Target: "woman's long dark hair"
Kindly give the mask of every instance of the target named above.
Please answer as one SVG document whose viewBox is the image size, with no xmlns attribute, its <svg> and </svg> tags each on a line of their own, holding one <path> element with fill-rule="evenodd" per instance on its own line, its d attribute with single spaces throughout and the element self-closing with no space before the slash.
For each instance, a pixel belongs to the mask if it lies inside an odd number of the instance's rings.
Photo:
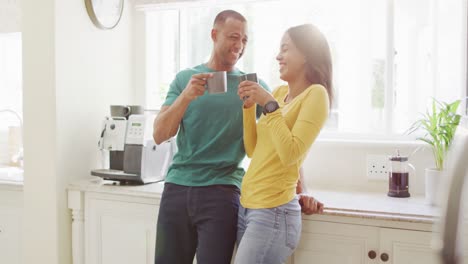
<svg viewBox="0 0 468 264">
<path fill-rule="evenodd" d="M 306 60 L 306 78 L 313 84 L 322 84 L 327 90 L 330 102 L 330 108 L 333 100 L 332 69 L 331 52 L 327 41 L 325 37 L 317 27 L 311 24 L 304 24 L 299 26 L 291 27 L 286 31 L 296 47 L 304 56 Z"/>
</svg>

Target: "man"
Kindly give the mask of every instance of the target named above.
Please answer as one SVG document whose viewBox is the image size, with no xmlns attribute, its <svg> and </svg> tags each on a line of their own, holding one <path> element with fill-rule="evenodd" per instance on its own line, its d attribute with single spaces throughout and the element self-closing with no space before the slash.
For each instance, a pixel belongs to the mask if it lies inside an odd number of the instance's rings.
<svg viewBox="0 0 468 264">
<path fill-rule="evenodd" d="M 245 155 L 243 144 L 242 103 L 237 94 L 238 76 L 245 74 L 234 67 L 244 52 L 248 40 L 246 19 L 236 11 L 224 10 L 216 16 L 211 34 L 213 48 L 209 62 L 179 72 L 171 85 L 165 102 L 154 124 L 154 140 L 158 144 L 178 134 L 177 139 L 178 151 L 168 172 L 158 215 L 155 264 L 192 264 L 195 253 L 199 264 L 217 264 L 230 263 L 236 239 L 237 227 L 237 216 L 239 204 L 239 189 L 244 171 L 239 165 Z M 222 94 L 205 94 L 206 79 L 211 77 L 210 72 L 227 71 L 227 92 Z M 260 81 L 261 85 L 266 88 L 266 84 Z M 311 206 L 315 203 L 302 203 Z"/>
<path fill-rule="evenodd" d="M 211 57 L 207 63 L 179 72 L 171 85 L 165 102 L 154 124 L 154 139 L 158 144 L 178 134 L 177 139 L 178 151 L 174 157 L 173 163 L 166 177 L 166 182 L 160 205 L 158 217 L 155 264 L 191 264 L 196 252 L 198 264 L 215 264 L 230 263 L 236 239 L 237 225 L 237 215 L 239 203 L 239 188 L 244 171 L 239 165 L 245 155 L 243 146 L 242 107 L 243 102 L 237 97 L 238 76 L 245 74 L 234 67 L 242 55 L 248 40 L 246 19 L 240 14 L 231 10 L 226 10 L 216 16 L 211 34 L 213 45 Z M 227 92 L 222 94 L 206 94 L 205 90 L 206 79 L 211 77 L 210 72 L 227 71 Z"/>
</svg>

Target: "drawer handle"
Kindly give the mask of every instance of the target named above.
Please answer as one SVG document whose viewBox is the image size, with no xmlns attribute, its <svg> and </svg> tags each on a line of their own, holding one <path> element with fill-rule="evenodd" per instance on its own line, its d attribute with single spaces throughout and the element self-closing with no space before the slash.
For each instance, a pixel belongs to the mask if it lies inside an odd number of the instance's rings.
<svg viewBox="0 0 468 264">
<path fill-rule="evenodd" d="M 383 262 L 387 262 L 389 259 L 389 255 L 386 253 L 382 253 L 380 257 Z"/>
<path fill-rule="evenodd" d="M 377 253 L 373 250 L 372 250 L 368 252 L 368 257 L 371 259 L 375 259 L 377 255 Z"/>
</svg>

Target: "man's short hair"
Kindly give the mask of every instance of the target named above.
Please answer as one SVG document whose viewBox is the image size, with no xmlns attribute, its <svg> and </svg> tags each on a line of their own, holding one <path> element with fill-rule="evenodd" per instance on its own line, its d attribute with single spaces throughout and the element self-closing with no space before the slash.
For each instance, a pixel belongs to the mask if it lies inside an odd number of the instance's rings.
<svg viewBox="0 0 468 264">
<path fill-rule="evenodd" d="M 232 10 L 224 10 L 217 15 L 214 21 L 213 26 L 223 24 L 229 18 L 233 18 L 242 22 L 246 22 L 246 18 L 236 11 Z"/>
</svg>

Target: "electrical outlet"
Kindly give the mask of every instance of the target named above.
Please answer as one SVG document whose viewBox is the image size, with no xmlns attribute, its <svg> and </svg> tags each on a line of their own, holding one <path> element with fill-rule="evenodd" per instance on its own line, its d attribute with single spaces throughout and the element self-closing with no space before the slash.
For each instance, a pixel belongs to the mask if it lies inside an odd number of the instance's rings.
<svg viewBox="0 0 468 264">
<path fill-rule="evenodd" d="M 373 180 L 387 180 L 388 178 L 388 170 L 389 166 L 388 157 L 384 155 L 367 155 L 367 178 Z"/>
</svg>

